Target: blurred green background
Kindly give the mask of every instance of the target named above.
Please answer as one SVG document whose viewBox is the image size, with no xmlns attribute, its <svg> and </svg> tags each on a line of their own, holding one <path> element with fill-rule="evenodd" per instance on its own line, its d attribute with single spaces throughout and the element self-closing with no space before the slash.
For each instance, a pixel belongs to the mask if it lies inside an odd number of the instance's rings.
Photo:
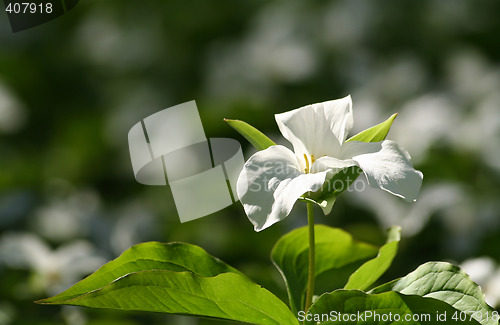
<svg viewBox="0 0 500 325">
<path fill-rule="evenodd" d="M 317 209 L 317 222 L 347 229 L 358 239 L 381 245 L 384 240 L 384 229 L 396 223 L 403 227 L 403 238 L 399 255 L 384 280 L 404 275 L 428 260 L 443 260 L 462 265 L 485 290 L 489 304 L 500 307 L 500 45 L 500 2 L 496 0 L 322 1 L 109 1 L 84 0 L 64 16 L 32 29 L 12 34 L 5 11 L 0 12 L 0 325 L 21 324 L 127 324 L 219 324 L 213 321 L 161 315 L 34 305 L 33 301 L 60 292 L 134 244 L 146 241 L 183 241 L 196 244 L 239 269 L 270 290 L 285 297 L 282 279 L 269 260 L 270 249 L 281 235 L 306 223 L 304 206 L 298 204 L 288 219 L 256 234 L 239 203 L 204 218 L 180 225 L 169 187 L 142 186 L 133 179 L 126 134 L 135 123 L 158 110 L 195 99 L 208 137 L 231 137 L 241 141 L 247 159 L 253 151 L 245 140 L 223 122 L 223 117 L 245 120 L 283 144 L 272 114 L 352 94 L 356 132 L 382 121 L 395 112 L 399 113 L 389 137 L 410 151 L 415 167 L 424 173 L 424 182 L 418 202 L 411 205 L 387 193 L 370 189 L 347 192 L 339 198 L 331 215 L 323 217 Z"/>
</svg>

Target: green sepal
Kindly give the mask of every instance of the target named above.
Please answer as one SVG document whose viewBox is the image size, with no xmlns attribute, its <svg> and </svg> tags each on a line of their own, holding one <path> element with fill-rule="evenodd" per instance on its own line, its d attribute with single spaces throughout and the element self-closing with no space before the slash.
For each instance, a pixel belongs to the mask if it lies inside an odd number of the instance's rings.
<svg viewBox="0 0 500 325">
<path fill-rule="evenodd" d="M 386 137 L 391 127 L 394 120 L 398 114 L 396 113 L 391 116 L 385 121 L 379 124 L 369 128 L 349 138 L 346 142 L 350 141 L 373 142 L 377 142 L 385 140 Z"/>
<path fill-rule="evenodd" d="M 276 145 L 276 143 L 274 142 L 259 130 L 256 128 L 245 122 L 240 120 L 225 119 L 223 120 L 227 123 L 244 137 L 258 150 L 263 150 L 271 146 Z"/>
</svg>

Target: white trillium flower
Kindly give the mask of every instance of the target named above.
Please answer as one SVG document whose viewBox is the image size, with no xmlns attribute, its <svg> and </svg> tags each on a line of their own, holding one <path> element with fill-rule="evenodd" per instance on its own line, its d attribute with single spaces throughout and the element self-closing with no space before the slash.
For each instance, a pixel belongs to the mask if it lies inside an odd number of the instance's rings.
<svg viewBox="0 0 500 325">
<path fill-rule="evenodd" d="M 287 112 L 275 115 L 280 132 L 293 146 L 294 152 L 281 145 L 274 145 L 251 156 L 244 166 L 237 183 L 237 192 L 247 215 L 257 231 L 261 231 L 288 216 L 297 200 L 309 192 L 317 192 L 331 179 L 346 168 L 355 167 L 361 168 L 371 186 L 381 189 L 412 202 L 416 201 L 424 174 L 413 168 L 409 154 L 395 142 L 388 140 L 377 142 L 346 141 L 347 136 L 353 125 L 353 117 L 351 96 L 344 98 L 306 106 Z M 336 196 L 332 196 L 326 204 L 319 204 L 326 215 L 331 211 Z"/>
</svg>

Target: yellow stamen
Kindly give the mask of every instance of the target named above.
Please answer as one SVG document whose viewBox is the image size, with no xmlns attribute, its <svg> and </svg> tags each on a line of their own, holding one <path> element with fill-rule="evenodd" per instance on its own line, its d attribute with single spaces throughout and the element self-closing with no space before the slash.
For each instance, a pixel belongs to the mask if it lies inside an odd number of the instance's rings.
<svg viewBox="0 0 500 325">
<path fill-rule="evenodd" d="M 311 166 L 316 160 L 314 156 L 314 155 L 311 154 Z"/>
<path fill-rule="evenodd" d="M 305 164 L 306 164 L 305 168 L 305 172 L 306 174 L 309 173 L 309 161 L 306 155 L 307 154 L 304 154 Z"/>
</svg>

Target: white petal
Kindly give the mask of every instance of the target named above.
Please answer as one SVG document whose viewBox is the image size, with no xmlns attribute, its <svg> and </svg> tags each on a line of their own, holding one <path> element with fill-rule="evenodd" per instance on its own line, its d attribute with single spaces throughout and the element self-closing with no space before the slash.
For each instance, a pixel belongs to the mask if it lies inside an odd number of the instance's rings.
<svg viewBox="0 0 500 325">
<path fill-rule="evenodd" d="M 303 161 L 305 153 L 309 158 L 312 153 L 315 157 L 328 156 L 338 156 L 341 144 L 345 141 L 348 133 L 351 129 L 353 124 L 352 103 L 351 97 L 349 96 L 344 98 L 306 106 L 287 112 L 275 115 L 278 126 L 281 132 L 286 139 L 291 142 L 302 168 L 304 168 Z"/>
<path fill-rule="evenodd" d="M 351 159 L 346 159 L 344 160 L 332 157 L 325 156 L 320 158 L 316 160 L 312 166 L 311 171 L 313 173 L 324 171 L 330 168 L 335 174 L 341 170 L 348 167 L 357 166 L 357 162 Z"/>
<path fill-rule="evenodd" d="M 309 191 L 316 191 L 321 187 L 330 171 L 313 174 L 303 174 L 300 170 L 294 153 L 283 146 L 277 145 L 256 153 L 246 162 L 237 182 L 237 194 L 244 207 L 247 216 L 254 225 L 256 231 L 260 231 L 285 218 L 291 211 L 295 203 L 300 196 Z"/>
<path fill-rule="evenodd" d="M 413 169 L 410 156 L 407 151 L 400 147 L 394 141 L 386 140 L 381 142 L 367 143 L 355 141 L 351 141 L 344 144 L 342 148 L 341 157 L 345 159 L 350 158 L 357 162 L 367 177 L 369 184 L 373 187 L 378 187 L 392 194 L 403 198 L 409 201 L 416 201 L 422 183 L 423 175 L 420 171 Z"/>
</svg>

